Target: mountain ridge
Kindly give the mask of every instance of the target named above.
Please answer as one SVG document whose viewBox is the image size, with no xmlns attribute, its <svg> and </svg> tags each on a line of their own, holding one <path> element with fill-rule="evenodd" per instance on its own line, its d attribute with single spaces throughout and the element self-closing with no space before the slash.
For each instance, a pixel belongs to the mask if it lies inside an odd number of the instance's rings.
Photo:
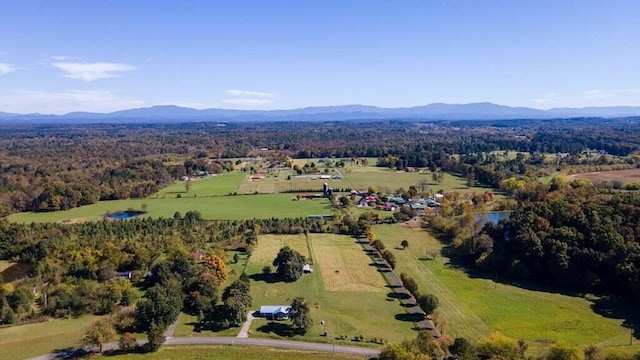
<svg viewBox="0 0 640 360">
<path fill-rule="evenodd" d="M 543 119 L 585 117 L 598 117 L 602 118 L 615 117 L 640 116 L 640 106 L 610 106 L 606 107 L 554 108 L 546 110 L 524 107 L 514 107 L 485 102 L 460 104 L 435 103 L 410 107 L 389 108 L 357 104 L 330 106 L 317 106 L 291 109 L 269 110 L 249 110 L 210 108 L 201 110 L 173 105 L 160 105 L 128 109 L 105 113 L 91 112 L 72 112 L 62 115 L 40 114 L 17 114 L 0 112 L 0 122 L 7 123 L 18 120 L 28 122 L 67 122 L 71 123 L 102 122 L 136 122 L 173 121 L 177 122 L 192 121 L 225 121 L 229 122 L 240 121 L 316 121 L 402 119 L 429 120 L 497 120 L 520 119 Z"/>
</svg>

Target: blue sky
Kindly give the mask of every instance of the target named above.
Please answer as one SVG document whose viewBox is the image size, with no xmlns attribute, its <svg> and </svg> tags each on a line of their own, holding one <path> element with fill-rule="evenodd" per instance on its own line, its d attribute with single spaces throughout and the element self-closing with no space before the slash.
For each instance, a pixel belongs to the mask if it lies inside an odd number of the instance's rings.
<svg viewBox="0 0 640 360">
<path fill-rule="evenodd" d="M 393 107 L 417 106 L 435 102 L 456 103 L 485 102 L 540 108 L 621 105 L 640 105 L 640 1 L 477 1 L 326 1 L 68 1 L 2 0 L 0 4 L 0 111 L 22 113 L 64 113 L 74 111 L 108 112 L 128 108 L 173 104 L 198 108 L 277 109 L 330 105 L 359 104 Z"/>
</svg>

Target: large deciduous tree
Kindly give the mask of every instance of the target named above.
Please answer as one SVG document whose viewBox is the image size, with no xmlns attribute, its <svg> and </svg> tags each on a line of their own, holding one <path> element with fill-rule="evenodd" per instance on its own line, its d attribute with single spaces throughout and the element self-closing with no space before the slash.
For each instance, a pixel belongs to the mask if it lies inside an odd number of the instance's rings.
<svg viewBox="0 0 640 360">
<path fill-rule="evenodd" d="M 435 295 L 431 294 L 426 294 L 426 295 L 417 293 L 415 297 L 419 307 L 427 314 L 431 314 L 438 306 L 438 299 Z"/>
<path fill-rule="evenodd" d="M 224 260 L 221 256 L 217 255 L 206 256 L 203 260 L 203 262 L 213 276 L 214 281 L 216 286 L 217 286 L 224 282 L 228 275 L 228 269 Z"/>
<path fill-rule="evenodd" d="M 277 256 L 273 262 L 273 266 L 276 266 L 278 275 L 286 282 L 293 282 L 299 279 L 303 273 L 303 268 L 306 262 L 306 258 L 296 251 L 287 246 L 281 248 Z"/>
<path fill-rule="evenodd" d="M 224 308 L 226 317 L 229 324 L 237 326 L 246 320 L 246 314 L 252 304 L 252 298 L 250 292 L 250 287 L 249 283 L 239 280 L 235 280 L 230 286 L 226 288 L 223 294 L 222 299 L 224 303 Z"/>
<path fill-rule="evenodd" d="M 295 334 L 304 334 L 310 329 L 313 324 L 313 321 L 310 315 L 310 309 L 305 299 L 301 297 L 295 297 L 292 303 L 289 311 L 288 316 L 292 322 L 292 328 Z"/>
<path fill-rule="evenodd" d="M 99 347 L 99 352 L 102 352 L 104 344 L 109 342 L 115 338 L 116 332 L 112 325 L 106 322 L 102 321 L 98 321 L 93 324 L 89 327 L 85 333 L 82 341 L 84 345 L 89 346 L 95 346 Z"/>
</svg>

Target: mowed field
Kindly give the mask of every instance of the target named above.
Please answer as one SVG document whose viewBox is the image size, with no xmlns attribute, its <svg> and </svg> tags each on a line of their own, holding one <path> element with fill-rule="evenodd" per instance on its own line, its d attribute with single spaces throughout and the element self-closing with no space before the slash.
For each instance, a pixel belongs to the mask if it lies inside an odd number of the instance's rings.
<svg viewBox="0 0 640 360">
<path fill-rule="evenodd" d="M 247 173 L 241 172 L 233 172 L 213 175 L 202 178 L 193 178 L 190 182 L 190 188 L 188 193 L 186 189 L 186 181 L 179 181 L 167 187 L 162 189 L 157 193 L 151 196 L 154 198 L 175 197 L 179 194 L 183 197 L 212 196 L 224 196 L 234 193 L 247 175 Z"/>
<path fill-rule="evenodd" d="M 437 184 L 432 181 L 432 173 L 427 170 L 422 170 L 419 172 L 406 172 L 371 166 L 366 166 L 348 165 L 341 171 L 344 176 L 343 181 L 346 187 L 365 190 L 371 186 L 377 187 L 378 191 L 385 193 L 391 193 L 400 188 L 407 190 L 410 186 L 414 186 L 420 191 L 421 189 L 420 182 L 424 181 L 428 181 L 428 186 L 425 190 L 431 190 L 431 192 L 438 192 L 442 190 L 443 192 L 478 193 L 482 193 L 486 191 L 495 191 L 497 190 L 478 186 L 467 187 L 466 183 L 466 179 L 446 173 L 443 174 L 443 178 L 441 183 Z"/>
<path fill-rule="evenodd" d="M 147 204 L 147 216 L 156 218 L 161 217 L 172 217 L 175 212 L 180 212 L 183 216 L 186 212 L 198 210 L 204 219 L 238 220 L 255 218 L 288 217 L 303 217 L 309 215 L 330 214 L 335 211 L 328 200 L 323 199 L 292 201 L 296 195 L 288 194 L 263 194 L 259 195 L 207 197 L 159 198 L 120 200 L 99 202 L 95 204 L 65 211 L 38 213 L 22 213 L 14 214 L 8 217 L 9 221 L 25 223 L 36 222 L 89 221 L 100 220 L 108 213 L 133 209 L 138 210 L 142 209 L 143 204 Z"/>
<path fill-rule="evenodd" d="M 215 345 L 165 346 L 155 353 L 137 354 L 128 354 L 109 356 L 104 358 L 122 360 L 174 360 L 217 359 L 240 360 L 320 360 L 329 358 L 337 360 L 363 360 L 367 358 L 359 356 L 340 354 L 329 354 L 325 352 L 316 353 L 312 352 L 294 350 L 276 349 L 265 347 L 246 347 L 235 345 L 231 346 Z"/>
<path fill-rule="evenodd" d="M 565 295 L 557 292 L 531 290 L 499 282 L 497 286 L 491 279 L 470 276 L 461 270 L 450 265 L 448 259 L 439 255 L 433 260 L 426 260 L 427 253 L 439 252 L 443 246 L 424 229 L 406 228 L 396 225 L 375 225 L 373 230 L 377 238 L 383 241 L 387 248 L 397 247 L 404 238 L 410 243 L 406 250 L 392 250 L 398 261 L 396 272 L 406 272 L 415 278 L 419 286 L 419 291 L 434 294 L 439 298 L 441 312 L 448 322 L 448 327 L 451 335 L 477 339 L 496 331 L 513 338 L 526 340 L 534 353 L 558 341 L 579 346 L 596 345 L 614 348 L 629 344 L 629 330 L 622 326 L 622 320 L 604 317 L 592 311 L 593 302 L 587 298 Z M 637 351 L 639 347 L 635 346 L 626 350 Z"/>
<path fill-rule="evenodd" d="M 289 305 L 295 297 L 300 296 L 305 298 L 310 305 L 314 326 L 305 336 L 294 336 L 294 339 L 318 342 L 332 342 L 346 344 L 355 344 L 349 340 L 359 333 L 368 338 L 377 337 L 392 341 L 398 341 L 415 336 L 413 323 L 397 320 L 396 316 L 405 312 L 396 301 L 387 297 L 389 292 L 380 273 L 373 266 L 369 266 L 370 260 L 359 245 L 350 237 L 331 234 L 309 234 L 309 241 L 313 263 L 314 273 L 305 275 L 295 283 L 280 282 L 273 276 L 265 278 L 262 274 L 263 266 L 270 265 L 281 247 L 287 245 L 308 256 L 309 247 L 304 236 L 274 235 L 260 236 L 247 266 L 247 273 L 252 278 L 251 287 L 254 309 L 258 310 L 261 305 Z M 289 321 L 272 323 L 264 319 L 255 319 L 251 325 L 251 337 L 263 337 L 282 338 L 282 330 Z M 347 340 L 337 340 L 336 336 L 347 336 Z M 321 336 L 326 330 L 330 336 Z M 320 324 L 321 320 L 325 322 L 324 326 Z"/>
<path fill-rule="evenodd" d="M 328 168 L 323 164 L 318 164 L 316 159 L 312 160 L 298 159 L 293 162 L 300 166 L 314 161 L 320 173 L 308 175 L 297 175 L 294 170 L 282 168 L 270 170 L 258 180 L 252 179 L 250 176 L 246 177 L 238 189 L 239 194 L 265 193 L 282 192 L 293 189 L 314 189 L 321 190 L 324 182 L 334 189 L 349 189 L 365 190 L 372 186 L 384 193 L 392 193 L 401 188 L 408 189 L 411 185 L 421 190 L 420 182 L 427 180 L 428 186 L 425 190 L 450 192 L 471 193 L 482 193 L 491 189 L 479 186 L 467 187 L 466 179 L 446 173 L 445 172 L 441 183 L 437 184 L 432 181 L 432 173 L 426 169 L 419 172 L 407 172 L 373 166 L 371 165 L 365 166 L 349 163 L 341 168 Z M 331 179 L 320 179 L 320 175 L 329 175 Z M 368 163 L 375 164 L 375 158 Z M 338 175 L 339 179 L 333 178 Z"/>
<path fill-rule="evenodd" d="M 370 257 L 365 254 L 360 246 L 354 246 L 354 241 L 352 238 L 343 236 L 336 236 L 332 234 L 313 234 L 310 240 L 314 254 L 314 261 L 319 267 L 326 291 L 351 291 L 378 292 L 387 285 L 382 277 L 377 271 L 372 271 L 374 268 L 368 264 L 371 263 Z"/>
<path fill-rule="evenodd" d="M 329 169 L 328 173 L 321 172 L 320 174 L 298 175 L 294 170 L 283 168 L 278 169 L 270 169 L 268 173 L 264 175 L 259 179 L 254 179 L 250 176 L 246 177 L 238 189 L 238 194 L 269 193 L 283 192 L 291 190 L 303 190 L 312 189 L 321 191 L 323 183 L 328 183 L 328 187 L 339 188 L 347 187 L 342 179 L 335 179 L 332 177 L 341 175 L 341 169 Z M 328 179 L 320 179 L 320 175 L 328 175 L 333 178 Z"/>
<path fill-rule="evenodd" d="M 54 320 L 46 322 L 23 325 L 3 328 L 0 328 L 0 359 L 25 359 L 53 352 L 56 350 L 79 346 L 85 331 L 99 317 L 93 316 L 81 316 L 83 317 L 61 320 Z"/>
<path fill-rule="evenodd" d="M 9 262 L 11 261 L 5 260 L 0 260 L 0 273 L 2 272 L 13 264 L 13 263 Z"/>
<path fill-rule="evenodd" d="M 627 170 L 622 170 L 606 171 L 577 174 L 568 175 L 567 178 L 570 179 L 587 179 L 596 184 L 600 182 L 609 181 L 607 182 L 615 181 L 619 181 L 623 183 L 623 184 L 640 181 L 640 169 L 625 169 Z"/>
</svg>

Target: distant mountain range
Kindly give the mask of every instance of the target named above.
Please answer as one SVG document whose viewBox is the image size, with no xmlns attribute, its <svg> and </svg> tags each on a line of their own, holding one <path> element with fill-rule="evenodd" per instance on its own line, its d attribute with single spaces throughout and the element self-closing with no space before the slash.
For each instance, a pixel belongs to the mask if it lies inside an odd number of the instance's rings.
<svg viewBox="0 0 640 360">
<path fill-rule="evenodd" d="M 427 120 L 497 120 L 520 119 L 543 119 L 588 117 L 609 118 L 635 116 L 640 116 L 640 106 L 593 107 L 577 108 L 556 108 L 545 110 L 523 107 L 512 107 L 488 103 L 452 104 L 434 103 L 423 106 L 396 108 L 385 108 L 372 106 L 354 105 L 311 107 L 287 110 L 234 110 L 213 108 L 200 110 L 170 105 L 125 110 L 108 113 L 74 112 L 62 115 L 26 114 L 16 114 L 0 112 L 0 123 L 117 123 L 172 122 L 213 121 L 235 122 L 244 121 L 318 121 L 404 119 Z"/>
</svg>

